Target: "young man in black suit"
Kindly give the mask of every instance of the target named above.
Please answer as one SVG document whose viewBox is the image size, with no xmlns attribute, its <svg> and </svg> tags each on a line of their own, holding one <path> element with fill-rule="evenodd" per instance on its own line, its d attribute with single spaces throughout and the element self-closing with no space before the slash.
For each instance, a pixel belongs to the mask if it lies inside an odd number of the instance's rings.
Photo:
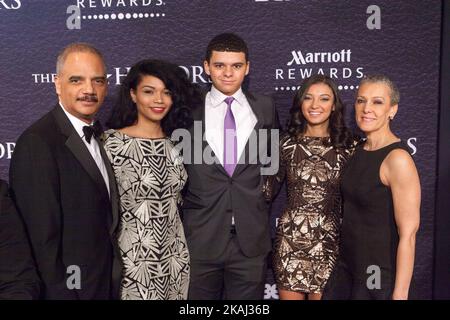
<svg viewBox="0 0 450 320">
<path fill-rule="evenodd" d="M 33 254 L 36 260 L 38 271 L 43 283 L 42 299 L 106 299 L 117 298 L 120 281 L 120 258 L 118 254 L 115 234 L 118 218 L 118 200 L 113 171 L 99 139 L 101 130 L 94 118 L 104 100 L 107 90 L 106 71 L 103 58 L 100 52 L 89 44 L 78 43 L 67 46 L 58 56 L 55 82 L 59 103 L 47 114 L 28 128 L 18 140 L 11 160 L 10 181 L 13 195 L 29 235 Z"/>
<path fill-rule="evenodd" d="M 211 89 L 204 98 L 204 106 L 194 111 L 194 121 L 201 121 L 202 135 L 195 134 L 195 124 L 191 131 L 191 145 L 202 144 L 202 154 L 211 156 L 213 164 L 203 158 L 197 164 L 198 150 L 194 147 L 189 161 L 185 161 L 189 178 L 183 208 L 185 232 L 191 257 L 191 277 L 189 293 L 189 299 L 263 299 L 266 271 L 266 259 L 271 247 L 269 216 L 268 206 L 263 198 L 262 189 L 263 178 L 261 171 L 263 164 L 258 157 L 261 146 L 254 138 L 262 130 L 270 131 L 279 127 L 277 114 L 271 98 L 243 91 L 241 85 L 249 71 L 248 48 L 243 39 L 233 33 L 225 33 L 217 36 L 209 42 L 203 67 L 213 83 Z M 202 137 L 204 132 L 206 142 L 194 140 Z M 253 131 L 256 135 L 251 137 Z"/>
<path fill-rule="evenodd" d="M 32 258 L 28 241 L 22 222 L 18 214 L 14 204 L 9 195 L 8 186 L 4 181 L 0 180 L 0 300 L 21 299 L 19 300 L 39 299 L 39 279 L 37 275 L 34 262 Z"/>
</svg>

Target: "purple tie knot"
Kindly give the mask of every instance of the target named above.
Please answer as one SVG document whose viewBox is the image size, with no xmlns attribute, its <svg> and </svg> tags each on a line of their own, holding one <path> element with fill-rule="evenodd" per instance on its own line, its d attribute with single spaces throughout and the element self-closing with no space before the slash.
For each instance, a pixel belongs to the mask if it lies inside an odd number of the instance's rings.
<svg viewBox="0 0 450 320">
<path fill-rule="evenodd" d="M 230 96 L 232 97 L 227 97 L 225 100 L 226 104 L 229 106 L 231 106 L 232 102 L 235 100 L 234 97 Z"/>
</svg>

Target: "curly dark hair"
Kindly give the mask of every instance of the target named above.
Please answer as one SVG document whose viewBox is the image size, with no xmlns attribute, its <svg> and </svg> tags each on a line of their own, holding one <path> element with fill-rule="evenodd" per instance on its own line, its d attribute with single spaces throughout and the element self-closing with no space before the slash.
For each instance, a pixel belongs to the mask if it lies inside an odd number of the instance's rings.
<svg viewBox="0 0 450 320">
<path fill-rule="evenodd" d="M 131 97 L 130 90 L 136 90 L 143 77 L 149 75 L 160 79 L 171 93 L 173 103 L 168 113 L 161 121 L 161 126 L 163 131 L 166 136 L 170 136 L 175 129 L 182 128 L 187 128 L 192 125 L 193 120 L 191 110 L 195 107 L 201 104 L 201 95 L 198 87 L 190 82 L 186 73 L 183 69 L 172 63 L 161 60 L 146 59 L 138 62 L 133 65 L 121 84 L 116 102 L 113 106 L 108 120 L 106 124 L 109 128 L 116 129 L 120 129 L 135 124 L 138 116 L 137 108 Z"/>
<path fill-rule="evenodd" d="M 239 36 L 233 33 L 223 33 L 214 37 L 209 43 L 206 50 L 205 60 L 208 62 L 210 61 L 212 55 L 212 51 L 227 52 L 244 52 L 246 61 L 250 60 L 249 59 L 249 51 L 246 42 Z"/>
<path fill-rule="evenodd" d="M 311 86 L 318 83 L 323 83 L 330 87 L 333 93 L 335 107 L 330 116 L 329 125 L 329 129 L 331 144 L 335 149 L 348 148 L 355 141 L 355 137 L 345 124 L 345 107 L 338 93 L 338 89 L 336 84 L 330 77 L 320 74 L 316 74 L 304 80 L 301 84 L 300 88 L 294 97 L 292 106 L 289 112 L 291 116 L 288 122 L 287 131 L 291 137 L 297 137 L 305 133 L 307 122 L 302 112 L 301 107 L 306 94 Z"/>
</svg>

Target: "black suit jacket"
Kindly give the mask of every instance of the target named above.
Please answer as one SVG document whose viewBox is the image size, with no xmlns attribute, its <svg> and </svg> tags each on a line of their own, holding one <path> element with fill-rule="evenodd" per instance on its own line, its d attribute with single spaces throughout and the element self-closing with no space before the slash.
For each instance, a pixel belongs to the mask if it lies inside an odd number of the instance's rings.
<svg viewBox="0 0 450 320">
<path fill-rule="evenodd" d="M 110 197 L 100 171 L 85 145 L 60 106 L 56 107 L 24 132 L 18 140 L 12 157 L 10 171 L 10 183 L 16 203 L 26 225 L 39 273 L 43 282 L 43 299 L 103 299 L 118 298 L 118 290 L 120 283 L 120 262 L 115 233 L 118 222 L 118 197 L 113 171 L 101 145 L 102 156 L 109 175 Z M 67 280 L 74 272 L 68 270 L 69 266 L 77 266 L 81 272 L 81 289 L 68 289 Z"/>
<path fill-rule="evenodd" d="M 39 279 L 37 275 L 34 262 L 32 258 L 29 245 L 22 222 L 12 201 L 9 195 L 7 184 L 0 179 L 0 299 L 37 299 L 39 296 Z"/>
<path fill-rule="evenodd" d="M 270 227 L 269 220 L 269 208 L 263 197 L 262 191 L 263 177 L 260 172 L 262 166 L 261 159 L 247 159 L 236 166 L 234 174 L 230 178 L 221 164 L 208 164 L 203 162 L 199 164 L 185 163 L 189 178 L 187 184 L 183 207 L 183 222 L 188 245 L 192 259 L 212 260 L 219 256 L 224 250 L 229 240 L 232 214 L 234 215 L 237 238 L 244 255 L 251 257 L 268 253 L 271 249 Z M 277 113 L 271 98 L 265 96 L 246 93 L 247 99 L 257 119 L 254 131 L 265 130 L 270 133 L 270 129 L 279 129 L 279 123 Z M 209 147 L 206 141 L 199 142 L 194 132 L 195 124 L 190 130 L 192 136 L 190 155 L 192 162 L 199 153 L 195 146 L 197 142 L 202 144 L 202 151 Z M 204 106 L 194 110 L 194 120 L 202 122 L 200 139 L 204 132 Z M 245 155 L 250 156 L 250 147 L 263 148 L 270 148 L 270 139 L 264 144 L 249 145 L 250 138 L 245 148 Z"/>
</svg>

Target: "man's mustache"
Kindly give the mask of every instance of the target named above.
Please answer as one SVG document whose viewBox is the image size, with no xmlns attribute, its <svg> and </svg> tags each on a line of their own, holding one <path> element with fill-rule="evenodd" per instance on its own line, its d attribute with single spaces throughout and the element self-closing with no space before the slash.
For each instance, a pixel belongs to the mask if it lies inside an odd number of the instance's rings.
<svg viewBox="0 0 450 320">
<path fill-rule="evenodd" d="M 98 102 L 98 99 L 96 95 L 87 95 L 77 98 L 77 101 L 90 102 Z"/>
</svg>

